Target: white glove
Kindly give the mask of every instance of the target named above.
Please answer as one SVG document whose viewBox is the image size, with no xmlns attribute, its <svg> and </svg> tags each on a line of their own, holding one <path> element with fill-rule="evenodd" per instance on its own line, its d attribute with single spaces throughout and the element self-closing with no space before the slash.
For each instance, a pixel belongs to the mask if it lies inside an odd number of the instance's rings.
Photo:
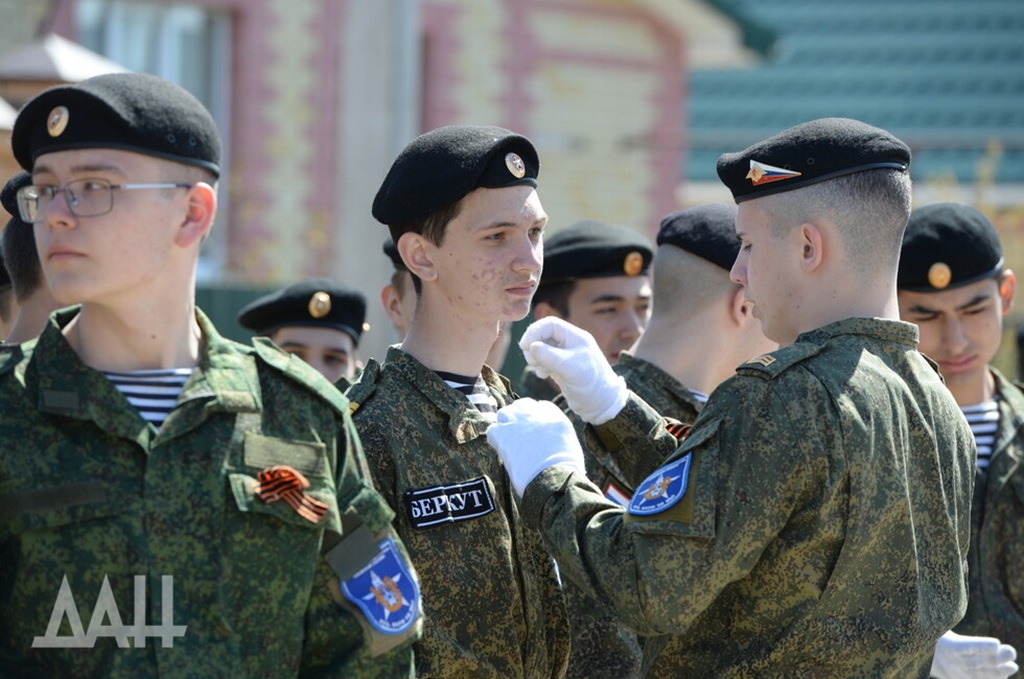
<svg viewBox="0 0 1024 679">
<path fill-rule="evenodd" d="M 943 635 L 937 642 L 930 675 L 939 679 L 1001 679 L 1011 676 L 1019 670 L 1018 665 L 1014 661 L 1016 657 L 1016 651 L 1013 646 L 1002 644 L 997 638 L 965 636 L 950 631 Z"/>
<path fill-rule="evenodd" d="M 627 403 L 628 390 L 624 379 L 615 373 L 592 336 L 587 332 L 557 317 L 549 316 L 529 325 L 521 339 L 520 346 L 528 364 L 542 377 L 551 377 L 559 386 L 569 407 L 585 421 L 596 426 L 613 419 Z"/>
<path fill-rule="evenodd" d="M 529 483 L 544 470 L 555 465 L 567 465 L 585 474 L 585 465 L 582 451 L 573 426 L 561 409 L 552 402 L 523 398 L 498 410 L 496 423 L 490 425 L 487 431 L 487 440 L 499 453 L 516 493 L 521 497 Z"/>
</svg>

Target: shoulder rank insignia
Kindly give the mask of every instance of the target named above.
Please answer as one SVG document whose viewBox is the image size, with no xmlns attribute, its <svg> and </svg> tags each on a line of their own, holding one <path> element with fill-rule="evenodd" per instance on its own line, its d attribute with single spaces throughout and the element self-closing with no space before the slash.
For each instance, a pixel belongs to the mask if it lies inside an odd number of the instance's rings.
<svg viewBox="0 0 1024 679">
<path fill-rule="evenodd" d="M 406 566 L 392 537 L 379 542 L 380 551 L 368 564 L 351 578 L 340 582 L 340 587 L 345 597 L 361 610 L 372 627 L 381 633 L 394 635 L 403 633 L 416 623 L 420 604 L 420 586 Z"/>
<path fill-rule="evenodd" d="M 775 357 L 769 354 L 763 354 L 746 361 L 747 364 L 757 364 L 766 367 L 770 365 L 776 361 Z"/>
<path fill-rule="evenodd" d="M 692 458 L 692 451 L 679 459 L 658 469 L 640 484 L 632 498 L 628 507 L 628 513 L 636 515 L 649 515 L 659 513 L 669 508 L 675 504 L 685 495 L 687 490 Z"/>
</svg>

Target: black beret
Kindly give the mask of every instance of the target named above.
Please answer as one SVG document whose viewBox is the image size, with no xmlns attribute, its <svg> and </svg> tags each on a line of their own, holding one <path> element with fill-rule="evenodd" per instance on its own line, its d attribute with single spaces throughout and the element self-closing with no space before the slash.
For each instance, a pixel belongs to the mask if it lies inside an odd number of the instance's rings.
<svg viewBox="0 0 1024 679">
<path fill-rule="evenodd" d="M 403 225 L 425 217 L 455 203 L 476 188 L 500 188 L 524 184 L 536 187 L 539 170 L 539 159 L 533 144 L 525 137 L 500 127 L 484 126 L 447 126 L 430 131 L 414 139 L 396 158 L 375 197 L 371 213 L 380 222 L 389 226 Z"/>
<path fill-rule="evenodd" d="M 652 250 L 648 240 L 632 229 L 599 221 L 587 220 L 578 222 L 559 230 L 544 240 L 544 262 L 540 285 L 581 279 L 620 276 L 634 276 L 646 273 L 652 258 Z"/>
<path fill-rule="evenodd" d="M 207 109 L 190 93 L 181 87 L 152 75 L 139 73 L 116 73 L 93 77 L 72 85 L 62 85 L 44 91 L 24 105 L 15 122 L 12 135 L 14 156 L 22 167 L 31 171 L 37 157 L 48 152 L 87 148 L 107 148 L 131 151 L 204 168 L 220 176 L 220 139 L 216 124 Z"/>
<path fill-rule="evenodd" d="M 408 268 L 402 259 L 395 243 L 393 239 L 389 238 L 383 243 L 383 251 L 390 259 L 396 271 L 408 271 Z"/>
<path fill-rule="evenodd" d="M 931 292 L 956 287 L 994 276 L 1003 269 L 1004 259 L 999 238 L 994 226 L 983 213 L 966 204 L 946 202 L 921 207 L 912 211 L 905 232 L 900 257 L 897 287 L 908 291 Z"/>
<path fill-rule="evenodd" d="M 675 246 L 699 256 L 728 271 L 732 268 L 740 249 L 740 241 L 735 232 L 735 221 L 738 210 L 735 205 L 717 204 L 704 204 L 669 214 L 661 222 L 657 240 L 659 246 L 665 244 Z"/>
<path fill-rule="evenodd" d="M 17 192 L 22 188 L 32 184 L 31 175 L 25 171 L 20 171 L 11 177 L 0 191 L 0 201 L 5 209 L 11 216 L 17 218 L 21 223 L 20 214 L 17 202 Z"/>
<path fill-rule="evenodd" d="M 910 163 L 910 151 L 907 145 L 888 132 L 856 120 L 841 118 L 824 118 L 800 124 L 751 146 L 741 152 L 724 154 L 718 159 L 717 172 L 722 182 L 730 189 L 736 202 L 792 190 L 844 175 L 873 169 L 888 168 L 906 171 Z"/>
<path fill-rule="evenodd" d="M 280 327 L 326 327 L 341 331 L 351 336 L 357 345 L 363 331 L 366 311 L 366 300 L 364 295 L 352 287 L 326 279 L 310 279 L 292 285 L 255 300 L 239 311 L 238 323 L 260 335 L 268 335 Z"/>
</svg>

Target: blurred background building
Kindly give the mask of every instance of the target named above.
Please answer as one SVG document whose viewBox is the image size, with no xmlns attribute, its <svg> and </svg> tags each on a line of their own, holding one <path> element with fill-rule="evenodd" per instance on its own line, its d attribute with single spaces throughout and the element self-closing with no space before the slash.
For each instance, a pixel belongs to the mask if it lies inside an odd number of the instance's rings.
<svg viewBox="0 0 1024 679">
<path fill-rule="evenodd" d="M 238 307 L 265 291 L 309 276 L 328 276 L 360 286 L 371 301 L 371 331 L 364 335 L 362 355 L 378 356 L 396 338 L 374 299 L 391 272 L 380 246 L 388 234 L 368 212 L 373 195 L 396 153 L 419 132 L 452 123 L 498 124 L 533 138 L 542 158 L 540 194 L 554 229 L 586 217 L 621 223 L 653 236 L 662 214 L 697 202 L 731 200 L 714 173 L 716 158 L 801 121 L 824 116 L 850 116 L 888 129 L 912 145 L 916 203 L 958 199 L 975 204 L 997 222 L 1012 266 L 1024 266 L 1024 0 L 1000 0 L 537 0 L 0 0 L 0 98 L 0 136 L 9 134 L 12 111 L 43 86 L 120 68 L 152 72 L 184 85 L 210 108 L 224 133 L 226 170 L 221 186 L 222 213 L 202 256 L 199 302 L 231 337 L 246 337 L 233 320 Z M 0 168 L 15 170 L 6 138 L 0 140 Z M 514 351 L 506 370 L 517 370 Z"/>
</svg>

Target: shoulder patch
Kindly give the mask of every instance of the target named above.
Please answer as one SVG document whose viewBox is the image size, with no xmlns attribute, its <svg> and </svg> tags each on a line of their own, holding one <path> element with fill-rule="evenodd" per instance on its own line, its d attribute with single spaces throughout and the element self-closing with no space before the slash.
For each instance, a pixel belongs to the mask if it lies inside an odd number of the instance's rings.
<svg viewBox="0 0 1024 679">
<path fill-rule="evenodd" d="M 629 513 L 636 515 L 649 515 L 659 513 L 671 507 L 684 497 L 687 491 L 689 483 L 689 477 L 693 453 L 689 452 L 676 460 L 658 469 L 640 484 L 629 503 L 628 508 Z"/>
<path fill-rule="evenodd" d="M 387 538 L 379 543 L 379 552 L 366 566 L 349 579 L 340 582 L 340 587 L 345 596 L 362 611 L 370 625 L 379 632 L 390 635 L 402 634 L 411 628 L 419 620 L 420 598 L 420 589 L 416 578 L 408 567 L 392 538 Z"/>
<path fill-rule="evenodd" d="M 738 374 L 758 376 L 767 379 L 771 379 L 796 364 L 820 352 L 824 346 L 819 344 L 805 343 L 798 343 L 750 359 L 736 368 Z"/>
<path fill-rule="evenodd" d="M 253 345 L 257 357 L 263 362 L 294 381 L 304 386 L 317 395 L 341 415 L 350 413 L 348 401 L 339 389 L 330 383 L 313 368 L 301 360 L 281 350 L 268 339 L 259 337 L 253 339 Z"/>
</svg>

